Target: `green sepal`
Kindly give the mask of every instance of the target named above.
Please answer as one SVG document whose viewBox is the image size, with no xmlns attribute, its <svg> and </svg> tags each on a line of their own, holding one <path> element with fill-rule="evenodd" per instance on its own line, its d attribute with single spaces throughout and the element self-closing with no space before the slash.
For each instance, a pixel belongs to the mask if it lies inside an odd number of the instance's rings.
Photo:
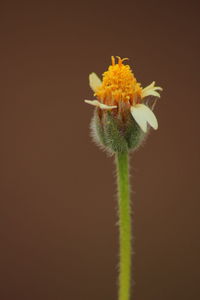
<svg viewBox="0 0 200 300">
<path fill-rule="evenodd" d="M 98 110 L 99 109 L 95 109 L 94 115 L 92 119 L 91 124 L 92 136 L 96 143 L 110 152 L 119 153 L 126 152 L 138 148 L 144 139 L 145 135 L 133 118 L 130 112 L 127 113 L 125 120 L 122 120 L 121 115 L 117 115 L 110 111 L 100 111 L 100 114 Z"/>
</svg>

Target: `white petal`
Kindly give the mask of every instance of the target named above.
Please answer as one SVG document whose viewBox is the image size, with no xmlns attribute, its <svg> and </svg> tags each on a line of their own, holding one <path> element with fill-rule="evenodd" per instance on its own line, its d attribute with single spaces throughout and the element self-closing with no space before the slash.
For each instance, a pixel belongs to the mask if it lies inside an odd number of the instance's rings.
<svg viewBox="0 0 200 300">
<path fill-rule="evenodd" d="M 155 96 L 159 98 L 160 98 L 160 94 L 156 91 L 154 90 L 150 90 L 144 94 L 146 95 L 142 97 L 151 96 L 149 95 L 154 96 Z"/>
<path fill-rule="evenodd" d="M 143 104 L 138 104 L 136 105 L 131 107 L 131 113 L 133 117 L 138 124 L 145 133 L 147 130 L 147 122 L 155 129 L 159 128 L 158 127 L 158 123 L 156 118 L 154 114 L 150 108 Z"/>
<path fill-rule="evenodd" d="M 147 131 L 147 123 L 146 119 L 143 114 L 142 111 L 143 113 L 143 111 L 135 106 L 132 106 L 131 109 L 131 113 L 133 117 L 142 130 L 145 132 Z"/>
<path fill-rule="evenodd" d="M 100 103 L 99 106 L 102 110 L 103 109 L 111 110 L 115 108 L 117 108 L 117 106 L 110 106 Z"/>
<path fill-rule="evenodd" d="M 117 106 L 110 106 L 103 104 L 96 100 L 85 100 L 84 99 L 85 103 L 89 103 L 88 104 L 101 108 L 102 109 L 112 110 L 111 109 L 117 108 Z"/>
<path fill-rule="evenodd" d="M 142 90 L 142 98 L 152 95 L 153 96 L 159 97 L 160 99 L 160 94 L 156 91 L 160 91 L 164 90 L 160 87 L 155 86 L 155 81 L 153 82 L 148 86 L 146 87 Z"/>
<path fill-rule="evenodd" d="M 163 88 L 161 87 L 155 87 L 155 90 L 158 90 L 163 91 Z"/>
<path fill-rule="evenodd" d="M 155 81 L 152 82 L 152 83 L 143 89 L 143 91 L 145 91 L 154 87 L 155 85 Z"/>
<path fill-rule="evenodd" d="M 84 100 L 85 103 L 95 106 L 99 106 L 100 103 L 96 100 Z"/>
<path fill-rule="evenodd" d="M 89 84 L 91 88 L 95 93 L 98 88 L 99 87 L 100 87 L 102 83 L 100 79 L 99 78 L 96 73 L 91 73 L 89 76 Z"/>
</svg>

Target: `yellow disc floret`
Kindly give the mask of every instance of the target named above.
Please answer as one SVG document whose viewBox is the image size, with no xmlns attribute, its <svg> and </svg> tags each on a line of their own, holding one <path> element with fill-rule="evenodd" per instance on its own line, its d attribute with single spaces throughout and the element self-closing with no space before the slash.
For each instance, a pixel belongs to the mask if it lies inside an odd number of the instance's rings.
<svg viewBox="0 0 200 300">
<path fill-rule="evenodd" d="M 118 56 L 118 63 L 115 63 L 115 59 L 112 55 L 112 65 L 110 65 L 107 71 L 103 73 L 103 81 L 101 86 L 96 90 L 95 96 L 102 102 L 107 105 L 118 105 L 121 101 L 131 105 L 135 104 L 140 102 L 141 98 L 142 89 L 140 85 L 137 81 L 129 65 L 123 65 L 123 61 L 128 59 L 126 58 L 122 59 Z"/>
</svg>

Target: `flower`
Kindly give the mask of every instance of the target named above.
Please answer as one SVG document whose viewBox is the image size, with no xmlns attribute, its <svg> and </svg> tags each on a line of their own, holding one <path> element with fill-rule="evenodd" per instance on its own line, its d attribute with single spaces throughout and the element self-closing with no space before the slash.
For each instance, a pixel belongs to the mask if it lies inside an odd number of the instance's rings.
<svg viewBox="0 0 200 300">
<path fill-rule="evenodd" d="M 109 67 L 107 71 L 103 73 L 103 78 L 102 82 L 94 72 L 89 75 L 89 83 L 91 88 L 94 92 L 94 96 L 98 99 L 94 100 L 85 100 L 85 102 L 91 105 L 95 106 L 99 109 L 105 111 L 111 111 L 115 114 L 120 114 L 122 118 L 126 118 L 127 112 L 130 112 L 135 121 L 139 126 L 145 134 L 147 131 L 147 123 L 156 130 L 158 127 L 158 123 L 156 117 L 151 109 L 145 104 L 146 102 L 145 98 L 149 96 L 154 96 L 160 98 L 159 91 L 163 91 L 161 87 L 155 86 L 155 81 L 146 87 L 142 88 L 140 83 L 138 83 L 129 65 L 124 65 L 123 63 L 127 58 L 122 59 L 119 57 L 117 57 L 119 62 L 115 63 L 115 59 L 112 55 L 111 59 L 112 63 Z"/>
</svg>

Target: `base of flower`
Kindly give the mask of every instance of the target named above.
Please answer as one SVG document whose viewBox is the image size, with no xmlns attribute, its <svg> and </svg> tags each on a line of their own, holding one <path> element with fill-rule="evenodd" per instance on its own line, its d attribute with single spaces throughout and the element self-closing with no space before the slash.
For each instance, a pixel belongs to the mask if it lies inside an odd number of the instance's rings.
<svg viewBox="0 0 200 300">
<path fill-rule="evenodd" d="M 122 119 L 115 115 L 114 115 L 112 111 L 101 111 L 100 116 L 97 108 L 94 113 L 94 115 L 91 121 L 91 134 L 95 142 L 102 148 L 102 147 L 109 152 L 114 153 L 119 153 L 126 152 L 132 150 L 136 150 L 141 144 L 144 140 L 147 134 L 143 132 L 135 121 L 130 113 L 127 114 L 126 120 L 122 120 Z"/>
</svg>

